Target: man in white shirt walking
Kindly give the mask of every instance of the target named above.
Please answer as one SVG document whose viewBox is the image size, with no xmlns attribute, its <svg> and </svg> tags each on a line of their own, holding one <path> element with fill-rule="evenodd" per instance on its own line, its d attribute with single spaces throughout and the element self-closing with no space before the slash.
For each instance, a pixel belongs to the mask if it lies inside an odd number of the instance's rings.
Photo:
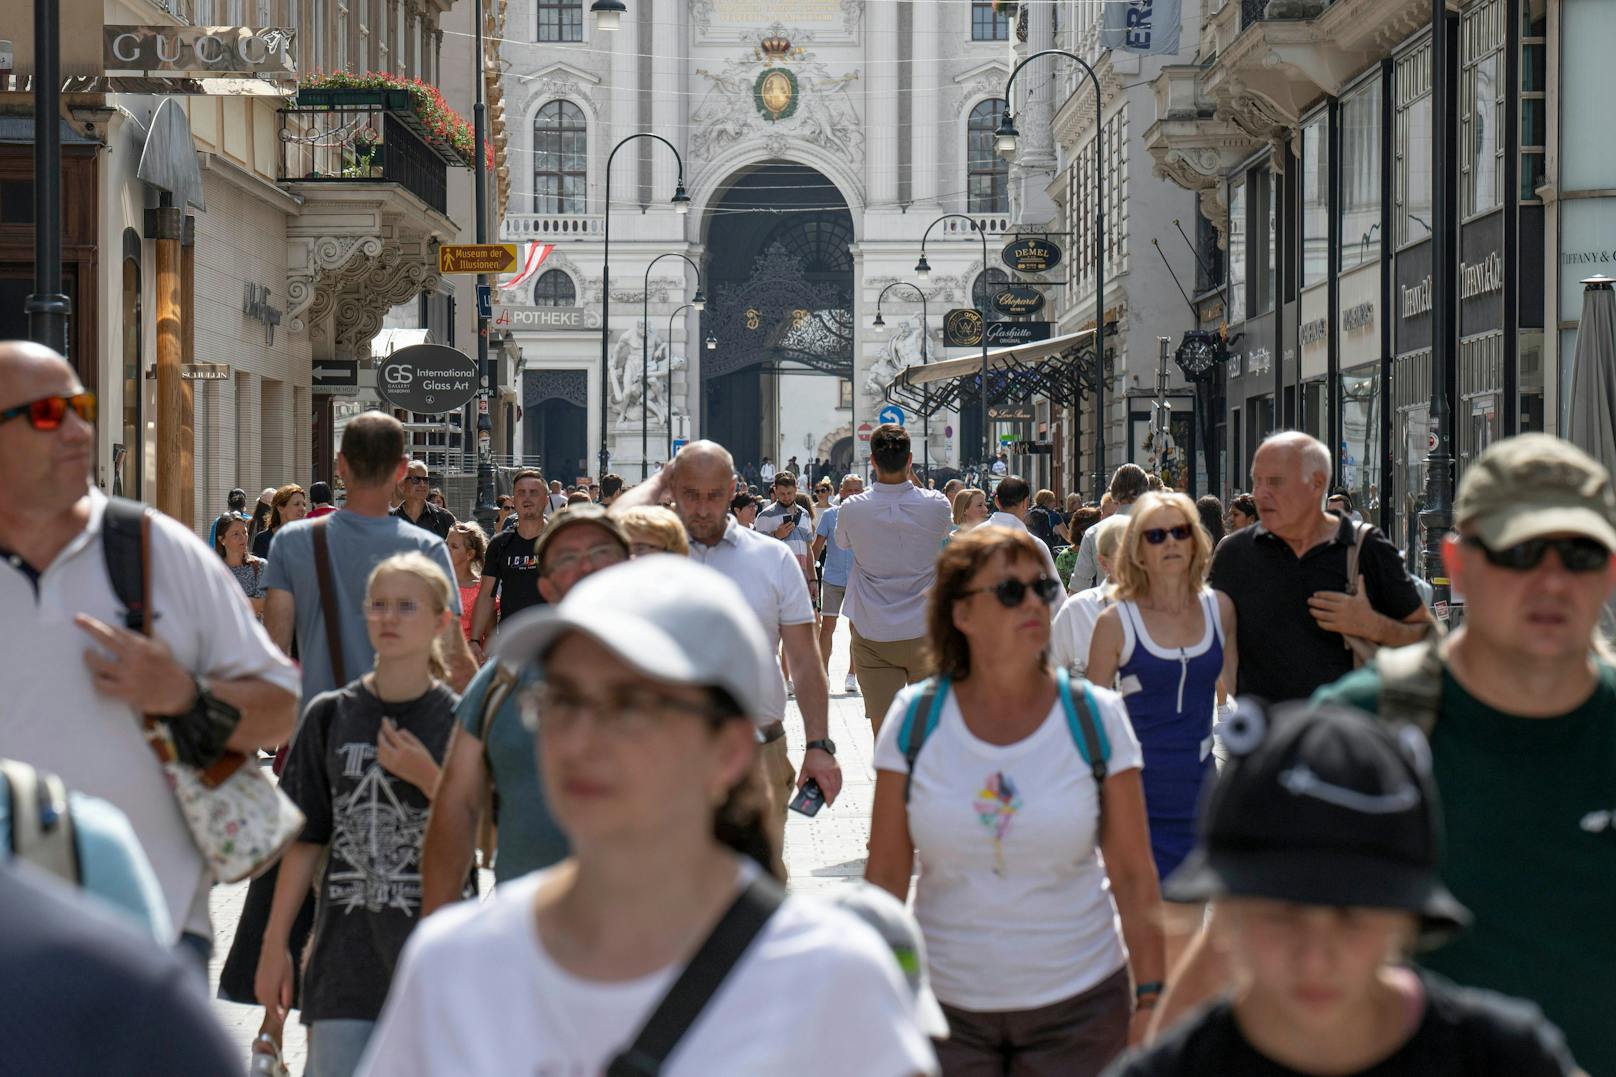
<svg viewBox="0 0 1616 1077">
<path fill-rule="evenodd" d="M 998 510 L 991 514 L 983 526 L 1001 526 L 1028 532 L 1025 522 L 1030 506 L 1031 487 L 1026 480 L 1018 476 L 1009 476 L 1002 480 L 995 489 L 994 500 Z M 1045 571 L 1049 578 L 1058 582 L 1061 578 L 1053 557 L 1046 544 L 1040 541 L 1036 544 L 1043 556 Z M 1052 605 L 1052 610 L 1058 610 L 1064 600 L 1062 596 Z"/>
<path fill-rule="evenodd" d="M 786 708 L 785 686 L 779 667 L 771 661 L 763 674 L 765 699 L 750 702 L 769 723 L 761 729 L 765 742 L 759 763 L 774 802 L 772 838 L 782 848 L 786 806 L 794 792 L 810 779 L 816 780 L 828 803 L 834 802 L 843 784 L 834 742 L 828 736 L 828 688 L 817 645 L 814 612 L 803 571 L 784 543 L 737 523 L 727 510 L 732 499 L 734 467 L 730 453 L 715 442 L 700 440 L 684 445 L 670 467 L 621 495 L 613 510 L 660 503 L 670 494 L 690 537 L 690 559 L 712 566 L 737 584 L 762 626 L 771 656 L 784 644 L 803 721 L 806 749 L 800 773 L 794 770 L 787 756 L 783 722 Z"/>
<path fill-rule="evenodd" d="M 870 441 L 875 482 L 870 491 L 845 498 L 838 511 L 835 542 L 852 550 L 853 564 L 842 609 L 852 628 L 852 654 L 868 720 L 877 731 L 894 697 L 907 684 L 917 681 L 929 671 L 925 655 L 927 601 L 935 576 L 936 554 L 953 527 L 951 507 L 942 493 L 922 489 L 911 480 L 913 459 L 909 436 L 902 426 L 884 423 L 873 432 Z"/>
</svg>

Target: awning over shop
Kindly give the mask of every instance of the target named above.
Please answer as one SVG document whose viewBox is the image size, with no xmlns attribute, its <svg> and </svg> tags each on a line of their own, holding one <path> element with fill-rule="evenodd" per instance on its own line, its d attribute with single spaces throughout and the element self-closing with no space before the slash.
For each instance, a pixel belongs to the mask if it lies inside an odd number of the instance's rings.
<svg viewBox="0 0 1616 1077">
<path fill-rule="evenodd" d="M 427 343 L 429 330 L 416 328 L 385 328 L 378 331 L 371 343 L 371 355 L 373 359 L 381 359 L 404 347 Z"/>
<path fill-rule="evenodd" d="M 1074 403 L 1086 392 L 1089 370 L 1081 358 L 1092 350 L 1094 331 L 1090 329 L 1045 340 L 991 350 L 986 353 L 989 399 L 992 404 L 1019 403 L 1042 395 L 1061 407 Z M 889 400 L 900 401 L 928 416 L 959 405 L 960 401 L 980 399 L 984 356 L 978 355 L 909 366 L 898 373 L 884 392 Z"/>
</svg>

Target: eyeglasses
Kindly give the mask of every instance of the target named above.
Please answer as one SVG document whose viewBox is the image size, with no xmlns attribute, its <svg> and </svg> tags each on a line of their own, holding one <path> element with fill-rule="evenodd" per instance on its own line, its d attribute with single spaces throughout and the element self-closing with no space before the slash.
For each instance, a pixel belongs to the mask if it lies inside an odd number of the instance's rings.
<svg viewBox="0 0 1616 1077">
<path fill-rule="evenodd" d="M 554 734 L 563 734 L 577 729 L 586 714 L 591 715 L 593 727 L 606 738 L 621 742 L 631 742 L 643 739 L 658 727 L 669 712 L 678 712 L 706 719 L 716 725 L 737 715 L 709 704 L 665 697 L 650 689 L 626 689 L 601 699 L 588 698 L 572 690 L 549 685 L 541 685 L 530 691 L 525 699 L 540 730 Z"/>
<path fill-rule="evenodd" d="M 562 555 L 558 557 L 541 570 L 545 575 L 569 572 L 586 563 L 591 567 L 600 567 L 621 562 L 625 556 L 623 548 L 615 543 L 604 543 L 584 550 Z"/>
<path fill-rule="evenodd" d="M 422 608 L 421 604 L 414 600 L 403 599 L 397 601 L 375 600 L 367 600 L 364 605 L 365 616 L 372 619 L 382 619 L 390 613 L 395 612 L 402 618 L 408 618 L 413 616 Z"/>
<path fill-rule="evenodd" d="M 1193 530 L 1187 525 L 1176 525 L 1170 528 L 1155 528 L 1143 530 L 1143 536 L 1150 545 L 1162 545 L 1170 535 L 1174 540 L 1182 542 L 1190 539 Z"/>
<path fill-rule="evenodd" d="M 426 476 L 420 476 L 410 475 L 405 478 L 404 482 L 410 484 L 429 484 L 430 478 Z"/>
<path fill-rule="evenodd" d="M 960 593 L 961 598 L 980 593 L 991 593 L 1006 609 L 1015 609 L 1021 605 L 1030 589 L 1043 603 L 1050 603 L 1060 594 L 1061 586 L 1059 582 L 1047 576 L 1042 575 L 1030 582 L 1014 577 L 1010 577 L 992 586 L 967 590 Z"/>
<path fill-rule="evenodd" d="M 96 398 L 93 393 L 86 391 L 71 395 L 56 395 L 35 400 L 0 411 L 0 423 L 24 416 L 35 431 L 53 431 L 59 429 L 70 409 L 86 422 L 92 423 L 96 422 L 97 406 Z"/>
<path fill-rule="evenodd" d="M 1464 543 L 1480 550 L 1488 562 L 1497 567 L 1516 572 L 1532 571 L 1538 567 L 1549 550 L 1555 550 L 1566 571 L 1576 574 L 1586 574 L 1604 570 L 1610 563 L 1611 551 L 1597 540 L 1581 536 L 1575 537 L 1534 539 L 1500 550 L 1491 549 L 1475 537 L 1464 538 Z"/>
</svg>

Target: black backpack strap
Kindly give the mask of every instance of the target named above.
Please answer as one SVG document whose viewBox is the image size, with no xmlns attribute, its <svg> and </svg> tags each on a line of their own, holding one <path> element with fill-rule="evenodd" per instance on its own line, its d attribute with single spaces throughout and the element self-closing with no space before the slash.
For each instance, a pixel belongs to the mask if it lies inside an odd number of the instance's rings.
<svg viewBox="0 0 1616 1077">
<path fill-rule="evenodd" d="M 347 685 L 340 621 L 337 606 L 337 596 L 326 529 L 328 515 L 317 518 L 312 525 L 312 545 L 324 627 L 327 640 L 329 660 L 335 684 L 339 687 Z"/>
<path fill-rule="evenodd" d="M 104 559 L 110 582 L 117 600 L 124 608 L 124 626 L 133 632 L 144 633 L 149 629 L 146 590 L 146 563 L 142 530 L 146 507 L 138 502 L 116 497 L 108 499 L 103 516 L 102 531 Z"/>
<path fill-rule="evenodd" d="M 613 1059 L 606 1070 L 607 1077 L 655 1077 L 755 938 L 784 899 L 784 892 L 773 878 L 759 874 L 740 893 L 636 1035 L 632 1044 Z"/>
</svg>

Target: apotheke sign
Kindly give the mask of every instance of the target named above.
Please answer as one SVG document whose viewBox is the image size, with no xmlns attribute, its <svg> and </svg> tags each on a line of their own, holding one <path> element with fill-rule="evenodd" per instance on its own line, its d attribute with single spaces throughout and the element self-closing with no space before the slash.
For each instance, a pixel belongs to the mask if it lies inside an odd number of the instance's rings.
<svg viewBox="0 0 1616 1077">
<path fill-rule="evenodd" d="M 497 304 L 492 307 L 491 326 L 516 330 L 545 331 L 581 331 L 598 327 L 598 312 L 580 307 L 523 306 L 517 305 Z"/>
</svg>

